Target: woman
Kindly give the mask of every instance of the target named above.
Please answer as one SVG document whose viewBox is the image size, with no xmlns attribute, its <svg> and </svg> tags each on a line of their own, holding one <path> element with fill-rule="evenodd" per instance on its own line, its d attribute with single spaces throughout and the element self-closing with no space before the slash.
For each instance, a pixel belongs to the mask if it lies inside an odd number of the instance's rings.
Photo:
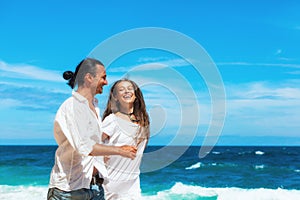
<svg viewBox="0 0 300 200">
<path fill-rule="evenodd" d="M 108 172 L 108 182 L 104 186 L 106 198 L 109 200 L 114 199 L 139 199 L 141 196 L 140 181 L 139 177 L 140 173 L 140 169 L 139 169 L 143 153 L 149 138 L 149 119 L 142 93 L 136 83 L 131 80 L 123 79 L 114 83 L 111 89 L 106 109 L 103 115 L 103 129 L 102 140 L 104 143 L 116 146 L 129 145 L 135 145 L 137 149 L 136 157 L 134 160 L 123 158 L 120 156 L 110 156 L 106 160 L 106 164 Z"/>
</svg>

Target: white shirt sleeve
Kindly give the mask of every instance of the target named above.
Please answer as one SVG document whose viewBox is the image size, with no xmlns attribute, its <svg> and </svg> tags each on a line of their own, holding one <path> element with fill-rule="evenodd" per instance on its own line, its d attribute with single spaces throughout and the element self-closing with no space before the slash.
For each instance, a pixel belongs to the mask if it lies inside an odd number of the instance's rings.
<svg viewBox="0 0 300 200">
<path fill-rule="evenodd" d="M 116 129 L 117 127 L 115 123 L 115 119 L 113 114 L 111 114 L 105 118 L 102 123 L 102 132 L 103 132 L 107 135 L 111 137 L 116 133 Z"/>
<path fill-rule="evenodd" d="M 87 105 L 82 102 L 74 101 L 70 100 L 61 106 L 57 113 L 55 120 L 59 125 L 64 134 L 72 146 L 79 154 L 83 155 L 88 156 L 92 150 L 94 145 L 95 145 L 96 141 L 100 142 L 100 136 L 99 138 L 100 132 L 99 127 L 94 125 L 99 123 L 94 121 L 97 120 L 94 118 L 86 107 Z M 98 133 L 98 138 L 97 136 Z"/>
</svg>

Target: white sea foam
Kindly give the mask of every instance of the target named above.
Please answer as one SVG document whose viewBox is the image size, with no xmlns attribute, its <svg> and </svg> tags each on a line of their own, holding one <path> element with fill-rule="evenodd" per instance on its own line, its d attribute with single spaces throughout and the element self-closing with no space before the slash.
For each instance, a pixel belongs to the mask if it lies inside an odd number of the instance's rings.
<svg viewBox="0 0 300 200">
<path fill-rule="evenodd" d="M 255 169 L 262 169 L 266 166 L 263 165 L 255 165 Z"/>
<path fill-rule="evenodd" d="M 208 188 L 197 186 L 186 185 L 181 183 L 176 183 L 171 189 L 163 191 L 158 192 L 157 195 L 147 196 L 143 196 L 145 200 L 153 200 L 176 199 L 181 198 L 188 199 L 205 199 L 228 200 L 242 200 L 240 199 L 247 200 L 283 200 L 300 199 L 300 190 L 293 190 L 279 189 L 281 188 L 275 189 L 267 189 L 263 188 L 255 189 L 230 188 Z"/>
<path fill-rule="evenodd" d="M 263 155 L 265 153 L 261 151 L 255 151 L 255 154 L 258 155 Z"/>
<path fill-rule="evenodd" d="M 186 185 L 182 183 L 178 182 L 174 186 L 167 190 L 160 191 L 153 195 L 148 195 L 144 194 L 142 200 L 159 200 L 188 199 L 225 200 L 285 200 L 289 200 L 300 199 L 300 190 L 288 190 L 279 188 L 277 189 L 268 189 L 264 188 L 254 189 L 230 188 L 207 188 L 199 186 Z M 10 186 L 0 185 L 0 200 L 13 200 L 17 199 L 28 200 L 41 200 L 46 199 L 48 187 L 44 186 L 31 186 L 27 187 L 23 186 Z"/>
<path fill-rule="evenodd" d="M 29 200 L 38 200 L 47 199 L 47 193 L 48 189 L 47 186 L 14 186 L 0 185 L 0 199 L 3 200 L 12 200 L 16 199 Z"/>
<path fill-rule="evenodd" d="M 217 193 L 213 190 L 207 189 L 209 188 L 202 189 L 202 187 L 197 186 L 185 185 L 179 182 L 175 184 L 172 188 L 168 190 L 160 191 L 155 195 L 149 196 L 143 196 L 143 200 L 158 200 L 185 199 L 199 199 L 199 197 L 206 197 L 210 199 L 212 198 L 215 199 L 217 198 Z"/>
<path fill-rule="evenodd" d="M 239 199 L 248 200 L 285 200 L 300 199 L 300 192 L 299 190 L 295 190 L 275 189 L 265 189 L 267 188 L 251 189 L 231 188 L 216 188 L 216 193 L 217 191 L 218 196 L 217 200 L 241 200 Z"/>
<path fill-rule="evenodd" d="M 201 166 L 201 162 L 197 162 L 199 163 L 194 164 L 189 167 L 184 168 L 187 170 L 200 168 Z"/>
</svg>

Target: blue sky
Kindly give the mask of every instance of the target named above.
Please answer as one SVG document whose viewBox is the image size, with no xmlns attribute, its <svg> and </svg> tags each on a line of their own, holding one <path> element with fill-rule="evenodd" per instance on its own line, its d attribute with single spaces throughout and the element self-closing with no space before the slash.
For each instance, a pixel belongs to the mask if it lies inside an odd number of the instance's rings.
<svg viewBox="0 0 300 200">
<path fill-rule="evenodd" d="M 1 28 L 0 47 L 0 144 L 55 144 L 52 133 L 52 126 L 55 113 L 60 104 L 71 94 L 71 90 L 66 84 L 61 75 L 65 70 L 73 70 L 80 60 L 101 48 L 101 44 L 123 32 L 148 27 L 155 27 L 174 31 L 185 36 L 201 46 L 214 63 L 220 75 L 226 96 L 226 115 L 218 136 L 217 145 L 300 145 L 300 3 L 296 1 L 170 1 L 79 1 L 18 1 L 12 0 L 0 2 L 0 24 Z M 188 58 L 160 49 L 143 49 L 124 53 L 111 62 L 106 64 L 109 84 L 121 77 L 128 76 L 141 85 L 152 122 L 152 135 L 150 144 L 171 144 L 186 145 L 191 143 L 201 145 L 209 129 L 214 123 L 212 110 L 211 85 L 197 71 Z M 110 84 L 105 89 L 103 95 L 98 95 L 101 109 L 104 109 Z M 111 51 L 122 48 L 122 43 L 106 51 Z M 173 41 L 176 47 L 185 46 L 179 41 Z M 147 35 L 136 40 L 146 40 L 153 36 Z M 180 128 L 184 131 L 184 135 L 177 133 Z"/>
</svg>

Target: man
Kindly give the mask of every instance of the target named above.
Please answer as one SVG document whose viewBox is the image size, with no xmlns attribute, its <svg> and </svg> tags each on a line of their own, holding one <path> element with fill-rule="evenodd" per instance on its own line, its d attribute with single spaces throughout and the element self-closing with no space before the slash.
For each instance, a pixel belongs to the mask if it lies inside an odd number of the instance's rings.
<svg viewBox="0 0 300 200">
<path fill-rule="evenodd" d="M 106 77 L 106 72 L 103 64 L 98 60 L 90 58 L 85 58 L 76 68 L 75 73 L 69 71 L 63 72 L 64 79 L 69 80 L 68 85 L 73 89 L 78 86 L 76 91 L 73 91 L 72 95 L 61 105 L 56 114 L 54 125 L 54 133 L 55 139 L 58 145 L 55 156 L 55 163 L 51 172 L 50 181 L 47 199 L 50 200 L 100 200 L 104 199 L 104 194 L 100 179 L 105 178 L 107 174 L 102 157 L 96 156 L 113 155 L 120 155 L 127 158 L 134 159 L 136 155 L 136 148 L 131 146 L 123 146 L 119 147 L 107 146 L 100 144 L 101 126 L 101 121 L 99 113 L 95 108 L 95 94 L 101 94 L 103 90 L 103 86 L 108 84 Z"/>
</svg>

